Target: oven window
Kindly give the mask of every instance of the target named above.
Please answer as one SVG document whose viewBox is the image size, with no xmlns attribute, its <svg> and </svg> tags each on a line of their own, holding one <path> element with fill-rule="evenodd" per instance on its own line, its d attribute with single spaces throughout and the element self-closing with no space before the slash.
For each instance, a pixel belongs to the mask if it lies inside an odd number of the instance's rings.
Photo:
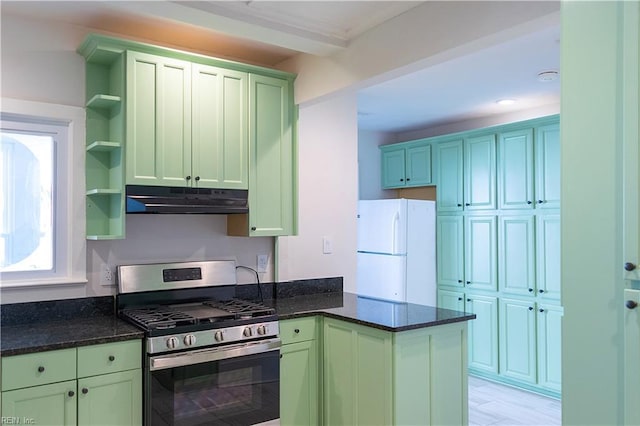
<svg viewBox="0 0 640 426">
<path fill-rule="evenodd" d="M 279 351 L 272 351 L 265 353 L 150 372 L 146 397 L 147 407 L 147 424 L 155 426 L 168 425 L 184 426 L 207 425 L 254 425 L 279 418 Z"/>
</svg>

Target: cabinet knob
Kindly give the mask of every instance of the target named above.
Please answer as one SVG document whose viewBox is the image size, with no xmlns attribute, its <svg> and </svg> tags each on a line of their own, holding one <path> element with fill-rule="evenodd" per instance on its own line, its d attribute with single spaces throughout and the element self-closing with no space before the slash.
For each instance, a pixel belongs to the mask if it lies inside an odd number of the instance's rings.
<svg viewBox="0 0 640 426">
<path fill-rule="evenodd" d="M 539 312 L 541 312 L 541 313 L 545 311 L 545 310 L 541 308 L 540 307 Z"/>
<path fill-rule="evenodd" d="M 465 206 L 470 206 L 470 203 L 465 203 Z"/>
<path fill-rule="evenodd" d="M 108 357 L 109 362 L 110 361 L 111 362 L 115 361 L 115 356 L 111 355 Z"/>
<path fill-rule="evenodd" d="M 527 204 L 530 205 L 532 204 L 532 201 L 528 200 L 530 201 L 527 201 Z"/>
<path fill-rule="evenodd" d="M 283 355 L 281 353 L 279 356 L 281 360 L 283 356 Z"/>
<path fill-rule="evenodd" d="M 75 392 L 73 391 L 69 391 L 68 394 L 69 397 L 73 397 L 75 394 Z"/>
<path fill-rule="evenodd" d="M 533 292 L 533 288 L 528 288 L 529 293 L 530 292 Z"/>
<path fill-rule="evenodd" d="M 532 307 L 527 308 L 531 311 L 535 308 Z"/>
<path fill-rule="evenodd" d="M 257 228 L 254 226 L 252 228 L 251 226 L 251 231 L 256 231 Z"/>
<path fill-rule="evenodd" d="M 458 202 L 457 207 L 462 207 L 462 205 L 463 204 L 459 203 Z"/>
<path fill-rule="evenodd" d="M 39 366 L 37 370 L 37 371 L 41 373 L 45 371 L 45 367 L 43 366 Z"/>
<path fill-rule="evenodd" d="M 538 292 L 541 294 L 545 292 L 543 289 L 539 289 Z"/>
<path fill-rule="evenodd" d="M 544 201 L 542 200 L 537 200 L 537 203 L 540 204 L 544 203 Z"/>
<path fill-rule="evenodd" d="M 458 283 L 462 283 L 464 281 L 462 280 L 458 280 Z"/>
<path fill-rule="evenodd" d="M 471 302 L 472 300 L 469 298 L 466 299 L 467 302 Z"/>
<path fill-rule="evenodd" d="M 82 390 L 81 390 L 83 394 L 87 394 L 88 393 L 88 389 L 86 388 L 82 388 Z"/>
<path fill-rule="evenodd" d="M 191 180 L 191 176 L 189 175 L 187 176 L 186 177 L 185 179 L 188 181 Z"/>
<path fill-rule="evenodd" d="M 402 182 L 405 180 L 402 178 L 399 180 Z"/>
<path fill-rule="evenodd" d="M 638 303 L 632 300 L 627 300 L 625 303 L 626 308 L 630 309 L 634 309 L 637 307 Z"/>
<path fill-rule="evenodd" d="M 462 297 L 458 297 L 458 301 L 462 301 L 464 299 Z"/>
<path fill-rule="evenodd" d="M 406 181 L 410 181 L 410 178 L 406 178 Z"/>
<path fill-rule="evenodd" d="M 195 181 L 199 181 L 200 180 L 200 176 L 196 176 L 195 179 Z"/>
<path fill-rule="evenodd" d="M 635 264 L 630 262 L 626 262 L 624 265 L 624 269 L 627 271 L 632 271 L 636 269 L 636 265 Z"/>
<path fill-rule="evenodd" d="M 300 332 L 300 331 L 297 327 L 295 330 L 294 328 L 294 333 L 299 334 Z"/>
<path fill-rule="evenodd" d="M 471 285 L 471 281 L 466 281 L 467 286 L 468 285 Z"/>
</svg>

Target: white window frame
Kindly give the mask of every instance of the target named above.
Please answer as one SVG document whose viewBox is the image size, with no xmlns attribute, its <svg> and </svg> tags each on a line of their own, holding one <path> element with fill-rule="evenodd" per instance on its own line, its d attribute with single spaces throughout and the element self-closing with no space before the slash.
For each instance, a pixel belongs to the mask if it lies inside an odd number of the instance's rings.
<svg viewBox="0 0 640 426">
<path fill-rule="evenodd" d="M 4 304 L 11 290 L 45 287 L 49 289 L 53 286 L 85 286 L 87 282 L 86 274 L 85 205 L 85 112 L 83 108 L 6 98 L 2 98 L 0 106 L 3 121 L 23 121 L 32 123 L 51 124 L 66 127 L 66 137 L 59 141 L 55 158 L 56 164 L 54 198 L 53 202 L 55 206 L 54 245 L 54 268 L 50 271 L 5 272 L 0 274 L 0 286 Z"/>
</svg>

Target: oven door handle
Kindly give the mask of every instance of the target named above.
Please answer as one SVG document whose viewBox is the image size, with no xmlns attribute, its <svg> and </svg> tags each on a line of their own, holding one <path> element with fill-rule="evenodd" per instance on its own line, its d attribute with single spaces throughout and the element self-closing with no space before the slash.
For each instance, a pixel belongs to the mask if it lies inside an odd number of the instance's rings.
<svg viewBox="0 0 640 426">
<path fill-rule="evenodd" d="M 150 371 L 160 370 L 226 359 L 274 351 L 278 351 L 281 346 L 281 340 L 278 338 L 273 339 L 250 342 L 240 344 L 186 352 L 183 353 L 152 357 L 150 359 Z"/>
</svg>

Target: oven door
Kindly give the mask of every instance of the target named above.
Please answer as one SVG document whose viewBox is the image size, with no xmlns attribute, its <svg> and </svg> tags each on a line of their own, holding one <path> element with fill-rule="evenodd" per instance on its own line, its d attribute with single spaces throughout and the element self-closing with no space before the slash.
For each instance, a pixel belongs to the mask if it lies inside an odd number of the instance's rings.
<svg viewBox="0 0 640 426">
<path fill-rule="evenodd" d="M 279 339 L 265 340 L 208 349 L 149 357 L 145 380 L 145 425 L 152 426 L 238 425 L 279 424 L 279 351 L 281 344 Z"/>
</svg>

